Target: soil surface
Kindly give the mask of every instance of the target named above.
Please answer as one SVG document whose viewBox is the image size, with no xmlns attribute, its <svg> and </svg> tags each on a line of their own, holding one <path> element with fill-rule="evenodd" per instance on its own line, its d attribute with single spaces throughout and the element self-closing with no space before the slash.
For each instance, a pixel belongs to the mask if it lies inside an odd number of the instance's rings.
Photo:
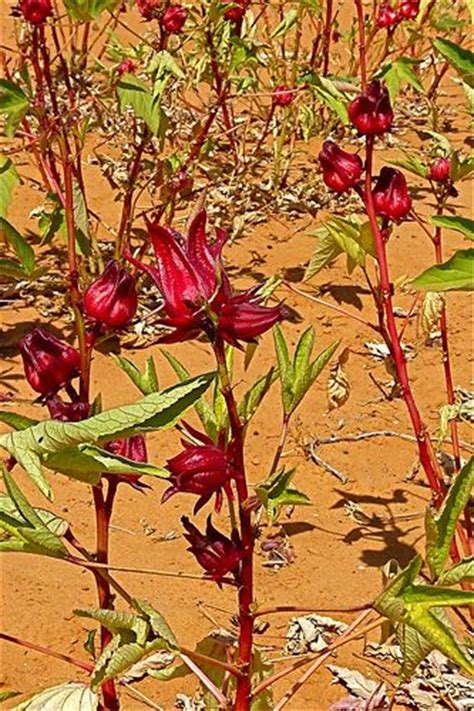
<svg viewBox="0 0 474 711">
<path fill-rule="evenodd" d="M 311 497 L 311 506 L 298 508 L 281 518 L 281 527 L 294 553 L 294 562 L 275 571 L 262 552 L 256 559 L 256 598 L 263 607 L 285 604 L 318 609 L 353 607 L 371 600 L 381 590 L 383 566 L 393 558 L 404 566 L 423 545 L 423 512 L 430 497 L 421 472 L 412 474 L 416 459 L 415 444 L 392 437 L 378 437 L 359 442 L 341 442 L 320 447 L 317 454 L 349 478 L 345 485 L 308 458 L 307 446 L 311 439 L 387 430 L 412 434 L 403 401 L 384 398 L 374 379 L 384 387 L 389 378 L 383 365 L 370 357 L 364 344 L 375 339 L 364 324 L 280 286 L 278 294 L 292 309 L 292 318 L 282 326 L 292 345 L 309 323 L 315 326 L 318 351 L 337 340 L 350 349 L 347 371 L 351 386 L 350 398 L 342 408 L 328 412 L 325 373 L 303 403 L 291 427 L 283 461 L 286 467 L 298 466 L 295 485 Z M 7 632 L 84 660 L 89 658 L 82 646 L 87 632 L 93 625 L 73 614 L 74 609 L 95 605 L 95 585 L 91 574 L 64 563 L 32 556 L 11 554 L 2 557 L 3 628 Z M 239 289 L 278 273 L 292 286 L 316 293 L 324 300 L 368 321 L 376 318 L 363 275 L 356 271 L 349 278 L 342 258 L 307 284 L 300 283 L 315 244 L 310 234 L 329 215 L 323 209 L 314 217 L 292 218 L 284 213 L 256 226 L 225 250 Z M 121 484 L 112 524 L 111 559 L 113 565 L 200 573 L 181 533 L 180 516 L 190 513 L 192 499 L 181 494 L 160 506 L 164 485 L 149 478 L 150 490 L 143 494 Z M 135 574 L 115 573 L 133 596 L 149 600 L 163 613 L 180 641 L 189 648 L 216 626 L 232 630 L 234 592 L 209 582 Z M 1 315 L 3 409 L 43 419 L 44 415 L 23 377 L 16 342 L 38 321 L 69 337 L 71 323 L 39 315 L 35 308 L 20 301 L 2 305 Z M 2 646 L 0 688 L 31 692 L 68 680 L 84 677 L 80 670 L 11 644 Z M 440 345 L 426 346 L 418 319 L 414 318 L 406 332 L 406 341 L 415 347 L 409 373 L 428 429 L 437 430 L 439 409 L 445 402 Z M 278 388 L 276 384 L 248 429 L 247 461 L 252 485 L 265 478 L 278 441 L 281 412 Z M 78 540 L 93 549 L 94 513 L 89 489 L 58 474 L 51 477 L 55 498 L 52 509 L 72 522 Z M 413 276 L 434 262 L 430 241 L 414 222 L 395 228 L 388 248 L 394 281 L 405 275 Z M 470 389 L 472 374 L 472 351 L 466 328 L 472 316 L 470 299 L 464 294 L 449 294 L 447 299 L 455 384 Z M 92 371 L 92 393 L 101 392 L 105 409 L 137 400 L 137 391 L 106 354 L 95 353 Z M 324 667 L 294 697 L 287 709 L 321 711 L 346 694 Z M 172 709 L 177 692 L 192 694 L 198 684 L 192 676 L 162 684 L 148 679 L 136 687 L 165 709 Z M 248 371 L 244 372 L 239 354 L 236 358 L 238 394 L 274 363 L 272 335 L 266 334 Z M 25 184 L 18 191 L 9 216 L 18 229 L 35 230 L 36 223 L 27 216 L 40 200 L 40 194 Z M 195 374 L 214 367 L 207 345 L 194 342 L 168 348 Z M 85 181 L 94 179 L 89 201 L 108 223 L 115 222 L 117 209 L 96 169 L 88 167 Z M 382 671 L 361 658 L 363 642 L 342 650 L 335 663 L 358 668 L 374 678 L 395 682 L 389 670 Z M 270 626 L 257 640 L 271 657 L 279 657 L 289 615 L 269 617 Z M 163 433 L 148 437 L 150 460 L 161 464 L 180 449 L 177 433 Z M 123 353 L 140 366 L 153 353 L 163 388 L 176 380 L 158 345 L 146 351 L 130 349 Z M 428 216 L 433 210 L 425 189 L 410 175 L 410 183 L 421 200 L 418 212 Z M 298 146 L 304 162 L 315 170 L 319 140 Z M 468 185 L 463 183 L 457 203 L 458 214 L 468 215 L 472 200 Z M 467 149 L 464 127 L 453 124 L 447 135 L 456 147 Z M 467 244 L 454 233 L 445 232 L 445 257 Z M 448 103 L 462 101 L 454 82 L 448 76 L 441 87 Z M 124 711 L 139 711 L 147 706 L 121 689 Z M 46 503 L 20 472 L 22 490 L 39 506 Z M 397 307 L 410 309 L 414 293 L 397 295 Z M 359 505 L 365 517 L 350 515 L 349 502 Z M 288 687 L 288 678 L 274 689 L 277 700 Z M 376 156 L 386 161 L 398 153 L 383 149 Z M 468 426 L 460 425 L 461 439 L 469 441 Z M 334 617 L 349 621 L 355 614 L 333 613 Z M 20 171 L 27 175 L 32 169 L 25 162 Z M 197 516 L 201 525 L 209 512 Z"/>
</svg>

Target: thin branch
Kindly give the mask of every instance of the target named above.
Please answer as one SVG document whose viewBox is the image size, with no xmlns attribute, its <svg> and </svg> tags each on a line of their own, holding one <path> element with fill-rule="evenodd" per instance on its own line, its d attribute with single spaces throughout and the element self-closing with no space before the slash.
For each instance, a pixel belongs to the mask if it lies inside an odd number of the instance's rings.
<svg viewBox="0 0 474 711">
<path fill-rule="evenodd" d="M 300 295 L 316 303 L 320 304 L 337 312 L 344 316 L 357 321 L 374 330 L 378 333 L 380 333 L 379 326 L 368 321 L 354 313 L 353 313 L 304 291 L 297 288 L 284 281 L 284 285 L 291 291 Z"/>
<path fill-rule="evenodd" d="M 71 562 L 86 568 L 95 569 L 105 569 L 119 572 L 141 574 L 178 578 L 189 579 L 207 582 L 212 582 L 211 578 L 186 573 L 152 569 L 146 569 L 124 566 L 117 566 L 106 563 L 101 563 L 88 561 L 84 561 L 79 559 L 70 559 Z M 224 578 L 220 581 L 229 585 L 235 586 L 235 582 L 233 580 Z"/>
<path fill-rule="evenodd" d="M 89 673 L 92 673 L 94 666 L 86 662 L 83 662 L 72 657 L 55 651 L 43 646 L 24 640 L 12 635 L 0 631 L 0 639 L 13 643 L 24 648 L 32 650 L 51 657 L 55 658 L 73 665 Z"/>
<path fill-rule="evenodd" d="M 187 655 L 181 653 L 179 656 L 189 669 L 194 672 L 202 683 L 220 704 L 221 708 L 226 709 L 229 705 L 229 701 L 227 698 L 207 676 Z"/>
</svg>

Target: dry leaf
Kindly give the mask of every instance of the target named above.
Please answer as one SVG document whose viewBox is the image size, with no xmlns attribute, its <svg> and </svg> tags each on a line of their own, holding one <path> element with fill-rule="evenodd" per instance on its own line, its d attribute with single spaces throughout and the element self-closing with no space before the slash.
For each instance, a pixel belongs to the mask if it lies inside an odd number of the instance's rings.
<svg viewBox="0 0 474 711">
<path fill-rule="evenodd" d="M 340 355 L 337 362 L 331 367 L 327 385 L 327 390 L 329 410 L 332 410 L 342 406 L 348 400 L 350 393 L 350 383 L 345 368 L 347 362 L 349 357 L 349 349 L 345 348 Z"/>
<path fill-rule="evenodd" d="M 426 292 L 421 309 L 421 321 L 423 332 L 427 338 L 432 337 L 438 326 L 441 313 L 445 303 L 444 297 L 441 293 L 435 292 Z"/>
</svg>

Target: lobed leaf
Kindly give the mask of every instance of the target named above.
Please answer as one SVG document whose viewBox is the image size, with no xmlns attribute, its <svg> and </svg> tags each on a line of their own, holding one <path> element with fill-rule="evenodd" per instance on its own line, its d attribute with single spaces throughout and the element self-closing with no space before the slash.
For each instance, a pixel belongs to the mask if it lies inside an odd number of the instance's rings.
<svg viewBox="0 0 474 711">
<path fill-rule="evenodd" d="M 88 685 L 77 682 L 68 682 L 44 690 L 36 694 L 13 708 L 12 711 L 96 711 L 99 707 L 99 697 Z"/>
<path fill-rule="evenodd" d="M 412 284 L 415 289 L 420 289 L 432 291 L 449 291 L 453 290 L 470 291 L 474 290 L 474 249 L 458 250 L 448 261 L 441 264 L 430 267 L 412 281 Z"/>
</svg>

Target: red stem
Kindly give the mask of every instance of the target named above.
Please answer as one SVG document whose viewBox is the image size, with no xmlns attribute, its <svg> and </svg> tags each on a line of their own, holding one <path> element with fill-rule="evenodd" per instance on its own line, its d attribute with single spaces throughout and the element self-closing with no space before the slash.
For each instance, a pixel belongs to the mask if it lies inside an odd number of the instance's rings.
<svg viewBox="0 0 474 711">
<path fill-rule="evenodd" d="M 224 342 L 221 337 L 217 336 L 214 347 L 222 391 L 227 406 L 234 445 L 235 459 L 235 464 L 238 474 L 236 481 L 239 506 L 239 515 L 242 545 L 244 550 L 240 571 L 239 604 L 239 624 L 238 667 L 242 672 L 242 676 L 238 678 L 237 683 L 234 711 L 248 711 L 250 705 L 251 689 L 251 668 L 254 620 L 252 611 L 253 597 L 253 560 L 254 538 L 251 517 L 251 511 L 245 505 L 248 498 L 248 490 L 245 471 L 243 439 L 243 425 L 239 417 L 225 358 Z"/>
<path fill-rule="evenodd" d="M 100 563 L 108 564 L 109 540 L 109 529 L 114 497 L 116 492 L 117 481 L 109 480 L 107 495 L 104 499 L 104 494 L 102 482 L 92 488 L 94 500 L 96 517 L 96 560 Z M 113 602 L 109 583 L 98 571 L 95 576 L 98 594 L 99 606 L 103 609 L 111 609 Z M 102 690 L 104 706 L 107 711 L 116 711 L 119 707 L 114 681 L 110 680 L 102 684 Z M 111 641 L 112 635 L 105 627 L 101 626 L 101 651 Z"/>
<path fill-rule="evenodd" d="M 365 91 L 367 84 L 367 79 L 365 35 L 364 13 L 363 11 L 362 0 L 354 0 L 356 5 L 358 25 L 359 35 L 359 52 L 360 66 L 362 91 Z"/>
<path fill-rule="evenodd" d="M 211 68 L 214 76 L 216 93 L 217 93 L 219 104 L 221 108 L 224 122 L 231 146 L 236 158 L 238 158 L 238 152 L 234 134 L 234 127 L 230 115 L 227 103 L 227 92 L 228 90 L 227 83 L 221 73 L 217 60 L 211 31 L 207 35 Z"/>
<path fill-rule="evenodd" d="M 63 661 L 73 665 L 91 674 L 94 668 L 93 665 L 76 659 L 70 656 L 52 650 L 46 647 L 27 641 L 6 633 L 0 632 L 0 639 L 13 643 L 20 646 Z"/>
<path fill-rule="evenodd" d="M 329 65 L 329 59 L 331 40 L 332 29 L 333 13 L 333 0 L 326 0 L 326 14 L 324 30 L 323 47 L 323 54 L 324 58 L 323 63 L 323 76 L 327 76 Z"/>
</svg>

